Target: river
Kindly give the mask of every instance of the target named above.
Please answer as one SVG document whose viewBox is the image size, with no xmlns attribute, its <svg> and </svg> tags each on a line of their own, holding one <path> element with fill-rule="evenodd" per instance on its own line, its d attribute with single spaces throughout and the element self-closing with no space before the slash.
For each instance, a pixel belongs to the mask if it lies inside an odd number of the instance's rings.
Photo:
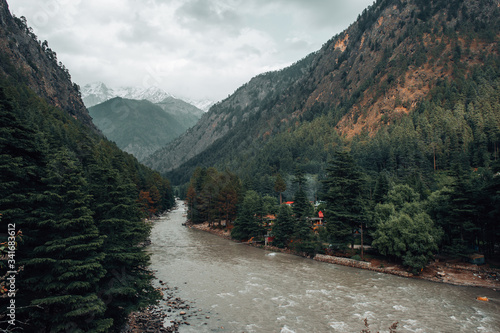
<svg viewBox="0 0 500 333">
<path fill-rule="evenodd" d="M 178 297 L 191 302 L 189 325 L 180 326 L 180 332 L 294 332 L 298 333 L 327 332 L 359 332 L 365 328 L 363 319 L 367 318 L 372 332 L 388 332 L 392 323 L 399 322 L 397 332 L 500 332 L 500 293 L 489 289 L 455 286 L 394 276 L 365 270 L 324 263 L 292 255 L 270 252 L 233 242 L 208 233 L 183 226 L 186 212 L 182 202 L 178 202 L 178 208 L 156 222 L 153 228 L 149 250 L 152 254 L 151 268 L 156 271 L 157 278 L 166 282 L 170 288 L 175 288 Z M 491 302 L 476 301 L 476 296 L 487 296 Z"/>
</svg>

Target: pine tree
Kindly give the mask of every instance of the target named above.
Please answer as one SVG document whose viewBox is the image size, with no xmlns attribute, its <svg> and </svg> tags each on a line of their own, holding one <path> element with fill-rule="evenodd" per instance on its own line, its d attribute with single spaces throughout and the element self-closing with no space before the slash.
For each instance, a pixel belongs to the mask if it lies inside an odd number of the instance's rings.
<svg viewBox="0 0 500 333">
<path fill-rule="evenodd" d="M 478 207 L 474 200 L 475 195 L 474 193 L 477 189 L 472 189 L 470 175 L 462 169 L 460 165 L 455 165 L 454 176 L 454 182 L 451 186 L 450 199 L 450 210 L 447 228 L 448 226 L 452 244 L 446 247 L 448 251 L 455 255 L 466 255 L 472 253 L 475 243 L 475 239 L 478 229 L 476 225 L 478 212 Z"/>
<path fill-rule="evenodd" d="M 295 194 L 293 203 L 292 208 L 296 219 L 301 221 L 305 221 L 307 217 L 311 217 L 313 213 L 313 208 L 307 197 L 307 196 L 302 186 L 301 185 Z"/>
<path fill-rule="evenodd" d="M 282 193 L 287 190 L 285 189 L 287 188 L 286 183 L 281 174 L 278 174 L 277 173 L 275 182 L 274 187 L 275 192 L 278 192 L 280 196 L 280 206 L 282 203 Z"/>
<path fill-rule="evenodd" d="M 346 151 L 336 151 L 333 159 L 326 170 L 328 175 L 324 181 L 326 195 L 325 199 L 327 206 L 325 213 L 326 225 L 331 243 L 341 248 L 345 248 L 348 243 L 352 241 L 352 230 L 364 222 L 364 210 L 363 189 L 364 180 L 362 174 L 351 155 Z"/>
<path fill-rule="evenodd" d="M 226 170 L 226 171 L 220 174 L 221 189 L 220 189 L 218 197 L 218 202 L 217 206 L 221 213 L 221 217 L 225 219 L 226 223 L 226 226 L 229 226 L 236 217 L 237 211 L 237 206 L 240 192 L 241 188 L 241 184 L 239 178 L 234 174 Z"/>
<path fill-rule="evenodd" d="M 253 237 L 258 237 L 262 236 L 264 229 L 262 223 L 262 199 L 255 191 L 251 190 L 246 192 L 246 193 L 241 206 L 238 212 L 238 216 L 234 224 L 231 234 L 232 237 L 239 240 L 249 239 Z"/>
<path fill-rule="evenodd" d="M 141 212 L 136 199 L 138 194 L 135 185 L 116 170 L 112 168 L 111 162 L 104 156 L 89 167 L 90 190 L 93 198 L 92 207 L 95 212 L 94 218 L 100 232 L 107 236 L 102 247 L 106 254 L 103 264 L 107 271 L 99 284 L 99 295 L 107 305 L 106 316 L 114 319 L 114 326 L 121 326 L 130 312 L 137 310 L 153 302 L 158 298 L 158 294 L 151 285 L 152 276 L 146 268 L 149 262 L 149 257 L 139 244 L 144 241 L 149 234 L 149 227 L 142 221 Z"/>
<path fill-rule="evenodd" d="M 377 179 L 374 191 L 373 197 L 373 201 L 376 203 L 382 203 L 386 200 L 385 199 L 390 187 L 388 178 L 385 172 L 380 172 Z"/>
<path fill-rule="evenodd" d="M 287 205 L 280 205 L 279 209 L 275 223 L 273 226 L 272 231 L 273 237 L 274 235 L 273 245 L 282 248 L 287 246 L 292 238 L 296 228 L 296 222 L 292 214 L 291 208 Z"/>
<path fill-rule="evenodd" d="M 105 332 L 112 326 L 112 319 L 104 319 L 103 314 L 106 308 L 104 302 L 98 297 L 96 286 L 105 273 L 102 263 L 104 256 L 102 249 L 104 237 L 100 236 L 89 209 L 90 197 L 85 191 L 86 184 L 79 165 L 67 150 L 63 149 L 51 158 L 44 181 L 47 185 L 45 209 L 40 212 L 40 223 L 30 226 L 45 236 L 34 240 L 35 244 L 32 255 L 24 260 L 23 289 L 30 293 L 31 305 L 39 307 L 30 313 L 32 326 L 50 332 L 63 332 L 69 330 L 91 332 Z"/>
</svg>

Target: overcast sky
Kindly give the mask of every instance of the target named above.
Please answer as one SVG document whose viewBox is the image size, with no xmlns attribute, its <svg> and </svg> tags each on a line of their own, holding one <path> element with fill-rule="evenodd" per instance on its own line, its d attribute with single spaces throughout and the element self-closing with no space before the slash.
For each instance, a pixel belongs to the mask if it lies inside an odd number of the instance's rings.
<svg viewBox="0 0 500 333">
<path fill-rule="evenodd" d="M 220 100 L 231 94 L 240 86 L 260 73 L 285 67 L 320 49 L 329 39 L 349 26 L 365 8 L 372 4 L 372 0 L 34 0 L 7 0 L 11 10 L 16 16 L 25 16 L 40 40 L 46 40 L 71 73 L 74 82 L 82 86 L 90 82 L 101 81 L 112 87 L 125 86 L 157 86 L 179 97 Z"/>
</svg>

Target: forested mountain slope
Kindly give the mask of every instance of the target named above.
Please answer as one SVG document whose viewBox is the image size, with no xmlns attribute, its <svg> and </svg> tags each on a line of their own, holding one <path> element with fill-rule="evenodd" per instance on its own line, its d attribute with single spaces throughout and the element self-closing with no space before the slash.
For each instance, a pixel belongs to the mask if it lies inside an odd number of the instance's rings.
<svg viewBox="0 0 500 333">
<path fill-rule="evenodd" d="M 146 100 L 133 100 L 118 97 L 89 108 L 89 112 L 95 124 L 109 140 L 113 141 L 123 150 L 133 155 L 140 161 L 175 139 L 196 123 L 203 111 L 182 101 L 172 98 L 167 98 L 160 103 L 155 104 Z"/>
<path fill-rule="evenodd" d="M 162 108 L 165 112 L 171 115 L 186 129 L 187 129 L 195 125 L 205 112 L 194 105 L 177 98 L 173 97 L 168 97 L 155 104 Z"/>
<path fill-rule="evenodd" d="M 54 61 L 53 54 L 46 51 L 22 20 L 11 17 L 5 0 L 0 0 L 1 19 L 0 24 L 0 217 L 3 228 L 0 234 L 0 330 L 7 332 L 18 330 L 29 332 L 97 332 L 120 331 L 130 312 L 148 305 L 158 299 L 160 293 L 151 286 L 152 274 L 147 269 L 149 258 L 141 245 L 148 237 L 151 228 L 143 219 L 173 206 L 174 200 L 170 183 L 104 138 L 93 125 L 76 89 L 60 65 Z"/>
<path fill-rule="evenodd" d="M 313 56 L 309 56 L 291 67 L 278 72 L 271 72 L 257 76 L 245 85 L 241 87 L 232 95 L 225 100 L 212 106 L 209 112 L 205 113 L 197 124 L 178 139 L 146 160 L 145 163 L 157 170 L 164 172 L 180 166 L 184 162 L 196 156 L 204 151 L 216 141 L 222 138 L 226 138 L 241 129 L 242 123 L 247 133 L 250 128 L 254 129 L 260 123 L 252 123 L 253 119 L 263 112 L 267 114 L 269 110 L 264 106 L 274 104 L 276 98 L 303 76 L 310 64 Z M 272 116 L 269 113 L 266 119 Z"/>
<path fill-rule="evenodd" d="M 197 165 L 230 167 L 242 175 L 265 177 L 281 172 L 289 173 L 297 166 L 303 166 L 309 173 L 320 174 L 333 148 L 339 145 L 371 145 L 378 137 L 395 133 L 394 127 L 405 126 L 419 132 L 424 150 L 422 158 L 433 167 L 436 158 L 436 169 L 450 167 L 441 157 L 449 154 L 450 142 L 458 140 L 460 145 L 468 145 L 472 137 L 456 139 L 462 135 L 452 131 L 488 131 L 484 136 L 488 154 L 494 154 L 498 149 L 498 109 L 493 105 L 491 111 L 476 110 L 481 116 L 470 116 L 467 110 L 482 97 L 478 89 L 494 90 L 490 95 L 494 99 L 498 78 L 499 2 L 495 0 L 420 1 L 380 0 L 360 15 L 355 23 L 325 44 L 322 49 L 288 68 L 256 77 L 225 100 L 212 107 L 196 126 L 168 147 L 155 153 L 146 163 L 163 172 L 171 171 L 174 182 L 185 183 Z M 421 132 L 424 125 L 413 123 L 414 118 L 425 113 L 428 124 L 425 135 Z M 439 133 L 444 121 L 448 125 L 449 133 Z M 464 112 L 462 119 L 456 119 L 456 107 Z M 406 159 L 401 156 L 393 156 L 397 164 Z M 469 129 L 457 129 L 469 120 Z M 473 118 L 485 125 L 470 123 Z"/>
<path fill-rule="evenodd" d="M 57 54 L 48 45 L 47 41 L 40 41 L 28 25 L 24 17 L 16 18 L 11 16 L 8 7 L 6 0 L 0 0 L 0 48 L 1 52 L 0 67 L 0 73 L 11 77 L 26 84 L 37 94 L 53 105 L 59 107 L 88 126 L 95 128 L 81 99 L 79 86 L 71 83 L 71 76 L 63 64 L 57 60 Z"/>
</svg>

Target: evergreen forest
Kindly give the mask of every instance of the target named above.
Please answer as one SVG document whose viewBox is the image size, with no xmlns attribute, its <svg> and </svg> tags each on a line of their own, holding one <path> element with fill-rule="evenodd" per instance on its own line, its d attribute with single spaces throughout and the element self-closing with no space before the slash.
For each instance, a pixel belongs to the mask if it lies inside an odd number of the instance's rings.
<svg viewBox="0 0 500 333">
<path fill-rule="evenodd" d="M 187 202 L 189 224 L 207 223 L 211 228 L 229 231 L 233 240 L 266 245 L 312 257 L 316 254 L 333 254 L 364 261 L 366 255 L 392 260 L 417 275 L 436 257 L 466 262 L 475 254 L 483 254 L 488 264 L 500 266 L 500 12 L 498 1 L 488 0 L 376 0 L 346 32 L 334 37 L 319 51 L 282 70 L 261 74 L 203 115 L 201 121 L 173 143 L 144 160 L 153 170 L 119 148 L 94 127 L 68 72 L 45 42 L 39 42 L 24 19 L 6 18 L 0 28 L 0 224 L 4 227 L 0 232 L 0 330 L 34 332 L 120 332 L 131 312 L 143 309 L 162 297 L 152 285 L 153 274 L 148 269 L 149 257 L 145 250 L 154 217 L 175 206 L 174 192 Z M 352 252 L 354 245 L 370 245 L 368 252 Z M 16 310 L 13 320 L 7 307 L 14 301 Z"/>
<path fill-rule="evenodd" d="M 400 263 L 416 274 L 438 255 L 466 260 L 474 253 L 480 253 L 497 266 L 500 255 L 500 61 L 498 43 L 498 20 L 493 20 L 488 24 L 470 15 L 470 8 L 479 9 L 492 3 L 471 7 L 471 1 L 459 1 L 454 4 L 441 1 L 414 1 L 415 7 L 405 33 L 393 32 L 399 44 L 410 43 L 414 51 L 409 57 L 397 56 L 398 44 L 386 49 L 383 43 L 370 46 L 384 54 L 371 75 L 354 93 L 341 96 L 346 90 L 338 89 L 337 102 L 310 102 L 311 87 L 295 85 L 285 95 L 265 100 L 261 106 L 268 114 L 289 108 L 295 112 L 263 135 L 266 125 L 256 129 L 252 125 L 265 120 L 264 111 L 251 116 L 234 130 L 179 168 L 167 173 L 174 183 L 181 184 L 191 179 L 189 184 L 181 186 L 181 193 L 187 196 L 194 215 L 194 223 L 203 222 L 197 217 L 202 216 L 211 221 L 225 214 L 211 216 L 204 213 L 211 203 L 205 199 L 217 196 L 217 181 L 204 175 L 210 166 L 222 170 L 229 169 L 240 178 L 241 188 L 239 192 L 236 217 L 228 227 L 233 229 L 233 237 L 241 240 L 264 239 L 265 234 L 273 236 L 276 246 L 293 248 L 310 254 L 345 250 L 352 244 L 361 242 L 362 233 L 364 245 L 371 245 L 375 253 Z M 434 82 L 419 86 L 420 91 L 427 91 L 419 100 L 412 101 L 390 95 L 407 88 L 408 71 L 420 70 L 425 71 L 430 68 L 444 74 Z M 379 1 L 358 18 L 359 37 L 376 22 L 382 10 L 400 2 L 396 1 Z M 324 215 L 327 227 L 318 229 L 303 217 L 317 217 L 320 210 Z M 480 52 L 473 56 L 472 45 L 491 44 L 491 52 Z M 344 51 L 334 68 L 338 69 L 342 62 L 354 62 Z M 367 123 L 371 110 L 378 110 L 376 122 Z M 265 217 L 270 214 L 277 215 L 272 229 Z M 274 199 L 274 208 L 265 209 L 264 201 Z M 347 88 L 354 68 L 345 73 Z M 289 210 L 277 203 L 294 201 Z M 388 100 L 381 109 L 375 104 L 379 100 Z M 310 233 L 304 233 L 304 223 L 308 223 Z M 314 203 L 298 208 L 304 201 Z"/>
<path fill-rule="evenodd" d="M 149 235 L 150 225 L 145 220 L 172 207 L 174 203 L 173 192 L 169 182 L 157 173 L 142 165 L 131 155 L 125 153 L 98 133 L 36 95 L 24 82 L 23 76 L 12 68 L 9 76 L 0 78 L 0 217 L 3 230 L 0 248 L 2 253 L 1 272 L 2 332 L 20 328 L 27 332 L 99 332 L 118 331 L 126 321 L 129 313 L 154 303 L 160 295 L 151 285 L 153 277 L 148 268 L 149 258 L 143 247 Z M 15 300 L 15 322 L 9 322 L 7 302 Z M 11 277 L 15 277 L 15 288 L 12 287 Z"/>
</svg>

